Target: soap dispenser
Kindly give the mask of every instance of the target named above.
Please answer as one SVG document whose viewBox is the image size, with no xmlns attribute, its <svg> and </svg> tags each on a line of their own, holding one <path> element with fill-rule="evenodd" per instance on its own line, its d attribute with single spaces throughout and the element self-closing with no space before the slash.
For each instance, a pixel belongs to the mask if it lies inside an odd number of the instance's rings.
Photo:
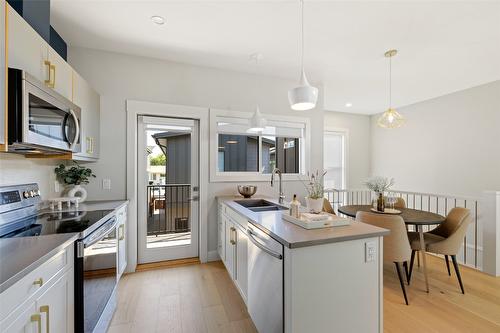
<svg viewBox="0 0 500 333">
<path fill-rule="evenodd" d="M 293 199 L 290 203 L 290 207 L 289 211 L 290 215 L 291 216 L 295 218 L 299 218 L 299 211 L 300 203 L 297 199 L 297 195 L 295 193 L 293 196 Z"/>
</svg>

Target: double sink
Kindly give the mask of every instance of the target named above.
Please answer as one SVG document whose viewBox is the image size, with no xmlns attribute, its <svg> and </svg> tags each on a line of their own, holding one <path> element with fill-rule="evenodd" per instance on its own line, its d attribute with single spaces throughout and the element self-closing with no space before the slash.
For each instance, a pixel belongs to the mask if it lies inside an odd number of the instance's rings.
<svg viewBox="0 0 500 333">
<path fill-rule="evenodd" d="M 258 212 L 277 211 L 285 210 L 289 209 L 285 207 L 275 203 L 262 199 L 255 199 L 253 200 L 235 200 L 236 203 L 254 212 Z"/>
</svg>

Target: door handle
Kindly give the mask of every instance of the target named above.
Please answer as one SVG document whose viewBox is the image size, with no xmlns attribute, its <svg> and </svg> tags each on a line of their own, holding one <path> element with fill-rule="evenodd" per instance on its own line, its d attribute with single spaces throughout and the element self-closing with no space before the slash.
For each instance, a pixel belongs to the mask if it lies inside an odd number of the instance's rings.
<svg viewBox="0 0 500 333">
<path fill-rule="evenodd" d="M 46 333 L 50 333 L 50 324 L 49 322 L 50 320 L 49 305 L 45 305 L 40 307 L 40 312 L 42 313 L 46 313 Z"/>
<path fill-rule="evenodd" d="M 41 315 L 39 314 L 32 314 L 30 320 L 32 322 L 36 322 L 38 327 L 37 332 L 40 333 L 42 332 L 41 317 Z"/>
<path fill-rule="evenodd" d="M 124 238 L 124 226 L 122 223 L 119 227 L 119 241 L 123 240 Z"/>
</svg>

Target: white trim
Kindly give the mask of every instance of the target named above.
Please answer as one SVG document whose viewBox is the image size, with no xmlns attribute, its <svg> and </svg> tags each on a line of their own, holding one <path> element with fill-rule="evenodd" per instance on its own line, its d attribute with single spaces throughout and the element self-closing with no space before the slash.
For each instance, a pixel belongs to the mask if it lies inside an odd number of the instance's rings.
<svg viewBox="0 0 500 333">
<path fill-rule="evenodd" d="M 208 255 L 207 260 L 209 262 L 216 261 L 220 261 L 221 259 L 217 251 L 215 250 L 213 251 L 208 251 Z"/>
<path fill-rule="evenodd" d="M 260 172 L 224 172 L 222 173 L 217 171 L 218 155 L 218 141 L 217 120 L 223 117 L 234 118 L 238 119 L 251 118 L 253 112 L 245 112 L 210 108 L 210 115 L 210 182 L 235 182 L 243 180 L 251 182 L 268 182 L 270 178 L 270 174 L 264 174 Z M 301 148 L 301 154 L 300 167 L 301 173 L 293 174 L 283 174 L 283 181 L 297 181 L 301 175 L 303 175 L 310 170 L 311 160 L 311 126 L 309 118 L 293 116 L 287 116 L 268 114 L 264 115 L 268 123 L 277 124 L 281 123 L 290 127 L 300 128 L 304 128 L 304 137 L 302 141 L 306 143 Z M 259 154 L 262 152 L 259 149 Z"/>
<path fill-rule="evenodd" d="M 324 129 L 324 135 L 326 132 L 340 133 L 343 134 L 345 139 L 344 146 L 344 170 L 345 168 L 344 177 L 345 177 L 344 182 L 344 188 L 349 188 L 349 133 L 349 129 L 345 128 L 341 128 L 329 126 L 325 126 Z M 323 157 L 323 169 L 324 167 L 324 155 Z M 324 136 L 323 134 L 323 142 L 324 140 Z M 323 149 L 323 155 L 324 153 L 324 147 Z"/>
<path fill-rule="evenodd" d="M 137 118 L 139 115 L 162 116 L 193 119 L 199 120 L 200 146 L 200 166 L 208 164 L 208 147 L 205 147 L 208 141 L 208 124 L 209 116 L 207 108 L 159 103 L 131 100 L 126 100 L 127 124 L 127 182 L 127 197 L 129 201 L 129 215 L 131 223 L 129 223 L 127 236 L 128 248 L 128 261 L 127 272 L 134 272 L 137 265 L 137 171 Z M 200 189 L 199 194 L 200 204 L 199 253 L 199 258 L 202 263 L 207 261 L 208 255 L 208 206 L 207 202 L 208 190 L 208 175 L 205 168 L 200 167 L 199 183 Z"/>
</svg>

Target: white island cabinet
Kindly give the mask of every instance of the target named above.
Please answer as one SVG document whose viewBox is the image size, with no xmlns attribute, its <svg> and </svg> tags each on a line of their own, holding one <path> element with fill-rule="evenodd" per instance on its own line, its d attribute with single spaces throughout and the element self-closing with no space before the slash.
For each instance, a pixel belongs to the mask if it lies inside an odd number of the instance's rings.
<svg viewBox="0 0 500 333">
<path fill-rule="evenodd" d="M 348 226 L 310 230 L 307 230 L 283 220 L 282 215 L 288 211 L 272 211 L 255 213 L 234 202 L 233 198 L 220 197 L 218 202 L 219 222 L 219 254 L 242 297 L 247 305 L 249 314 L 260 333 L 295 333 L 312 332 L 319 333 L 342 332 L 383 332 L 382 293 L 382 238 L 389 231 L 354 221 Z M 367 247 L 374 248 L 375 255 L 367 256 Z"/>
<path fill-rule="evenodd" d="M 39 266 L 0 294 L 0 332 L 5 333 L 38 332 L 59 332 L 70 333 L 74 331 L 74 247 L 72 242 L 70 245 Z"/>
</svg>

